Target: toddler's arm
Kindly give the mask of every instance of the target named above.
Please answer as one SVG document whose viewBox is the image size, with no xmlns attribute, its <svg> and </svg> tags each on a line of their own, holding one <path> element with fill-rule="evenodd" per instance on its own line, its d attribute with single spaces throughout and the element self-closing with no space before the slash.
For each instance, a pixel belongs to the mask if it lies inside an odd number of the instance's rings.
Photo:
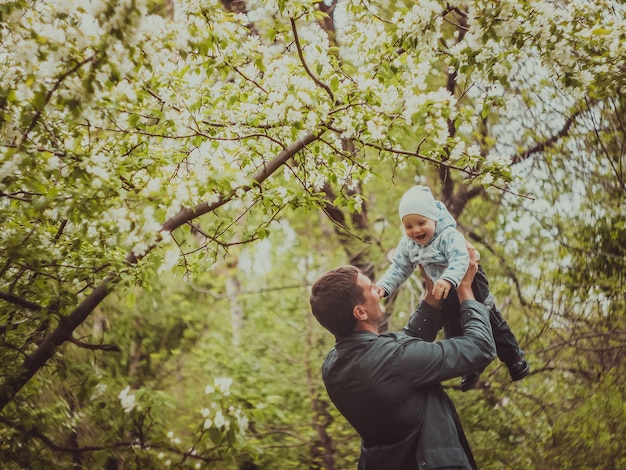
<svg viewBox="0 0 626 470">
<path fill-rule="evenodd" d="M 374 285 L 374 288 L 377 292 L 380 298 L 384 298 L 388 296 L 389 295 L 387 291 L 385 289 L 378 285 Z"/>
<path fill-rule="evenodd" d="M 399 242 L 396 248 L 389 267 L 380 279 L 375 284 L 390 295 L 396 291 L 400 285 L 406 281 L 413 272 L 414 266 L 410 259 L 409 250 L 409 246 L 413 243 L 407 236 L 403 236 Z"/>
</svg>

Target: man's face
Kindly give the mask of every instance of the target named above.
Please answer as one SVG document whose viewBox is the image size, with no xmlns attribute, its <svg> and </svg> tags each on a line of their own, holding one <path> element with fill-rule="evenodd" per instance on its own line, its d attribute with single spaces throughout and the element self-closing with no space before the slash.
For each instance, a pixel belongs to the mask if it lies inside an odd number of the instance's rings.
<svg viewBox="0 0 626 470">
<path fill-rule="evenodd" d="M 407 236 L 420 245 L 426 245 L 431 241 L 434 235 L 436 227 L 436 222 L 433 220 L 418 214 L 408 214 L 402 218 L 402 223 Z"/>
<path fill-rule="evenodd" d="M 359 274 L 357 280 L 357 285 L 362 288 L 365 300 L 360 306 L 367 314 L 367 322 L 373 325 L 377 325 L 382 318 L 384 313 L 384 308 L 380 302 L 381 298 L 377 290 L 371 280 L 362 274 Z"/>
</svg>

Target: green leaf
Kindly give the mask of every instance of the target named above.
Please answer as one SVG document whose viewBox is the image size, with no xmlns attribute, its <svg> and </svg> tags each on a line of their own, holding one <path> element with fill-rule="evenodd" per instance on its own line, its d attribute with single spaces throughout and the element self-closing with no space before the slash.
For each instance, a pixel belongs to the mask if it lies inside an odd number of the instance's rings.
<svg viewBox="0 0 626 470">
<path fill-rule="evenodd" d="M 136 302 L 136 298 L 135 293 L 133 289 L 130 289 L 127 293 L 125 299 L 125 304 L 127 308 L 131 309 L 135 306 Z"/>
<path fill-rule="evenodd" d="M 223 439 L 223 437 L 222 432 L 214 426 L 212 426 L 208 431 L 209 437 L 212 442 L 217 445 L 221 443 Z"/>
<path fill-rule="evenodd" d="M 33 106 L 39 111 L 43 110 L 46 104 L 46 96 L 47 92 L 44 90 L 38 90 L 34 93 L 33 100 Z"/>
</svg>

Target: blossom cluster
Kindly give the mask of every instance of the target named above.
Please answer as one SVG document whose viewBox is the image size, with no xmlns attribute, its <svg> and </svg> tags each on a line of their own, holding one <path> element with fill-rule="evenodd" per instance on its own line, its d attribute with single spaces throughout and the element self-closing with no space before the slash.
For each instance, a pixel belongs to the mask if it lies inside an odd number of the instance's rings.
<svg viewBox="0 0 626 470">
<path fill-rule="evenodd" d="M 210 397 L 217 399 L 201 410 L 201 416 L 204 418 L 203 429 L 207 430 L 214 428 L 225 432 L 233 428 L 239 435 L 244 435 L 248 428 L 249 420 L 241 408 L 241 407 L 224 403 L 224 398 L 231 394 L 231 387 L 233 380 L 227 377 L 216 377 L 212 385 L 207 385 L 204 392 Z"/>
<path fill-rule="evenodd" d="M 119 393 L 118 398 L 123 409 L 125 413 L 129 413 L 135 409 L 137 405 L 136 400 L 135 394 L 131 393 L 130 385 L 128 386 Z"/>
<path fill-rule="evenodd" d="M 311 201 L 329 183 L 350 191 L 371 178 L 376 158 L 404 169 L 417 158 L 454 164 L 462 171 L 480 170 L 483 184 L 502 184 L 510 179 L 511 156 L 539 134 L 549 135 L 561 122 L 554 118 L 593 95 L 599 101 L 623 90 L 626 65 L 624 5 L 613 0 L 564 2 L 511 0 L 496 2 L 425 1 L 417 5 L 398 4 L 385 9 L 364 1 L 338 2 L 335 37 L 322 30 L 316 1 L 248 2 L 248 14 L 230 14 L 219 1 L 174 0 L 171 15 L 150 14 L 146 1 L 41 0 L 25 4 L 13 2 L 4 6 L 0 32 L 0 133 L 0 216 L 7 221 L 0 235 L 0 251 L 11 253 L 15 264 L 7 267 L 2 284 L 29 290 L 27 279 L 60 279 L 52 288 L 42 285 L 37 290 L 75 301 L 109 273 L 102 266 L 120 269 L 127 254 L 148 255 L 157 243 L 169 243 L 160 264 L 163 271 L 176 266 L 182 252 L 162 225 L 187 208 L 229 200 L 208 224 L 219 242 L 230 243 L 234 231 L 255 233 L 239 220 L 241 212 L 256 210 L 253 222 L 259 228 L 278 215 L 273 212 L 301 198 Z M 314 142 L 275 165 L 276 159 L 308 134 Z M 489 139 L 477 137 L 482 122 L 496 133 Z M 345 203 L 353 210 L 361 209 L 363 201 L 357 197 Z M 23 266 L 37 266 L 37 276 L 23 275 Z"/>
</svg>

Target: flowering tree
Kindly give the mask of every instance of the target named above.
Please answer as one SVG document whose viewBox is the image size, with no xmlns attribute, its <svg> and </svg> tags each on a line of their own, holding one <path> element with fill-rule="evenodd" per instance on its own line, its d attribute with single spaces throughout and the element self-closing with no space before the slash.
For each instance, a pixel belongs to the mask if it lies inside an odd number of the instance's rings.
<svg viewBox="0 0 626 470">
<path fill-rule="evenodd" d="M 175 0 L 164 13 L 153 14 L 145 1 L 15 1 L 0 5 L 0 212 L 2 217 L 0 287 L 2 334 L 0 408 L 4 409 L 65 342 L 92 349 L 108 349 L 106 344 L 87 344 L 72 334 L 113 289 L 149 284 L 152 274 L 182 267 L 189 272 L 217 266 L 230 246 L 264 238 L 288 208 L 304 210 L 327 206 L 330 193 L 334 209 L 359 213 L 365 201 L 358 188 L 382 167 L 410 171 L 417 166 L 433 168 L 445 184 L 442 195 L 457 216 L 469 199 L 491 187 L 511 190 L 512 166 L 543 154 L 596 114 L 609 111 L 608 100 L 625 87 L 624 7 L 616 2 L 564 2 L 511 0 L 500 2 L 429 1 L 401 4 L 356 1 L 322 4 L 315 1 L 247 2 L 245 10 L 232 11 L 231 2 Z"/>
</svg>

